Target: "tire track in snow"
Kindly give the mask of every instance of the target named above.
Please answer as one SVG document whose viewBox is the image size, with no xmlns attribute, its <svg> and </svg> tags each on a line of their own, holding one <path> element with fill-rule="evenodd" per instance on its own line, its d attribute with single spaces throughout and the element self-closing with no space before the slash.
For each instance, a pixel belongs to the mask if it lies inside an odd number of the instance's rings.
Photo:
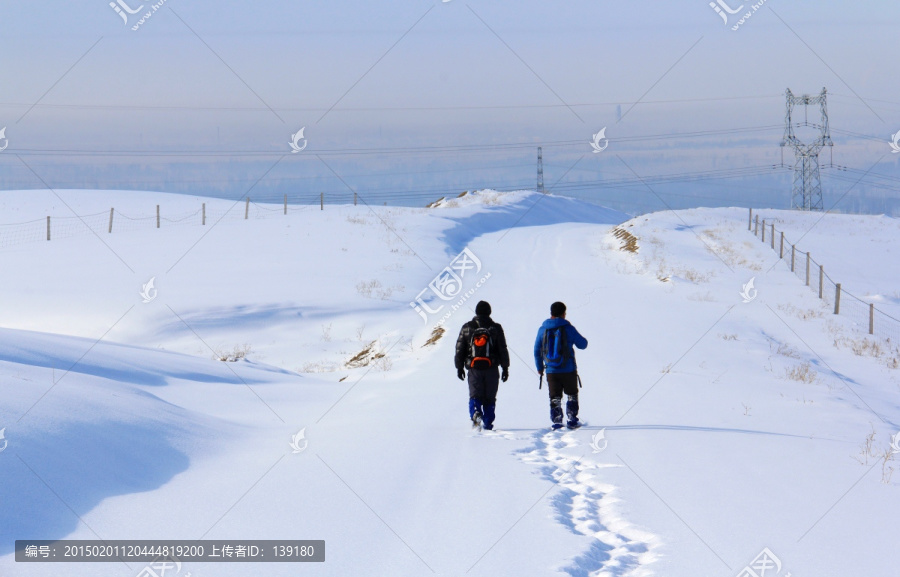
<svg viewBox="0 0 900 577">
<path fill-rule="evenodd" d="M 542 477 L 560 486 L 551 500 L 555 519 L 575 535 L 591 538 L 588 549 L 558 569 L 573 577 L 634 577 L 651 574 L 646 567 L 655 560 L 654 548 L 658 540 L 655 536 L 632 526 L 616 514 L 613 507 L 617 500 L 610 495 L 616 487 L 601 482 L 597 477 L 597 468 L 619 466 L 596 463 L 587 458 L 587 453 L 572 468 L 572 464 L 578 457 L 572 449 L 583 445 L 578 440 L 575 432 L 544 431 L 533 434 L 534 446 L 516 452 L 522 462 L 538 466 Z"/>
</svg>

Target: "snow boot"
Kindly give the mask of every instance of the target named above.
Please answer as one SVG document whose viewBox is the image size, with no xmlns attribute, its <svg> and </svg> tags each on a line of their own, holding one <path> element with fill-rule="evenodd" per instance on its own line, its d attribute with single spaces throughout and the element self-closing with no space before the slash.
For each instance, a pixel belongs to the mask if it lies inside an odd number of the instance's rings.
<svg viewBox="0 0 900 577">
<path fill-rule="evenodd" d="M 580 426 L 578 418 L 579 405 L 577 397 L 568 396 L 566 407 L 567 424 L 568 428 L 576 428 Z"/>
<path fill-rule="evenodd" d="M 553 397 L 550 401 L 551 406 L 550 411 L 551 420 L 553 424 L 554 428 L 559 428 L 562 426 L 563 414 L 561 403 L 561 398 Z"/>
<path fill-rule="evenodd" d="M 491 430 L 493 429 L 493 424 L 495 417 L 495 405 L 484 405 L 483 408 L 483 417 L 482 415 L 484 429 Z"/>
<path fill-rule="evenodd" d="M 472 427 L 481 430 L 483 417 L 482 410 L 482 406 L 478 399 L 470 398 L 469 403 L 469 412 L 472 423 Z"/>
</svg>

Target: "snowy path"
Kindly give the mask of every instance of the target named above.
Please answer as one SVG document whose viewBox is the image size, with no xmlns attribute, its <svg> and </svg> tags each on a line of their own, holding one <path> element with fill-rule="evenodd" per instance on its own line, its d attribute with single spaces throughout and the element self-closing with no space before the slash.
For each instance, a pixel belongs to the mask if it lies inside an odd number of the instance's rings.
<svg viewBox="0 0 900 577">
<path fill-rule="evenodd" d="M 900 482 L 877 462 L 900 421 L 900 379 L 889 354 L 856 354 L 835 337 L 862 342 L 790 273 L 774 268 L 771 250 L 747 237 L 742 212 L 726 209 L 653 214 L 630 222 L 640 252 L 626 252 L 609 232 L 622 215 L 549 196 L 515 194 L 433 211 L 339 207 L 260 222 L 233 221 L 212 229 L 171 274 L 161 273 L 198 241 L 198 230 L 186 228 L 108 236 L 108 245 L 140 271 L 131 275 L 95 238 L 72 239 L 0 254 L 4 267 L 24 273 L 5 277 L 0 296 L 11 312 L 0 333 L 0 420 L 8 444 L 0 454 L 0 485 L 15 499 L 0 499 L 0 574 L 31 577 L 57 575 L 61 566 L 14 563 L 9 554 L 13 538 L 326 539 L 327 562 L 313 566 L 274 564 L 253 569 L 269 575 L 564 575 L 590 577 L 734 575 L 764 547 L 776 552 L 792 574 L 883 574 L 900 560 L 890 541 Z M 506 331 L 512 357 L 511 375 L 498 394 L 496 433 L 472 433 L 466 414 L 466 385 L 456 379 L 451 359 L 457 331 L 479 299 L 488 300 Z M 539 390 L 532 359 L 533 336 L 555 299 L 569 304 L 569 319 L 591 342 L 578 356 L 582 416 L 592 427 L 549 433 L 547 389 Z M 408 306 L 463 245 L 474 253 L 490 278 L 447 323 L 445 336 L 425 347 L 433 329 Z M 140 567 L 66 564 L 67 576 L 136 575 Z M 212 348 L 252 344 L 251 361 L 225 364 L 211 359 Z M 247 575 L 246 565 L 192 565 L 185 572 L 233 577 Z M 160 295 L 150 304 L 141 303 L 138 290 L 155 273 Z M 740 286 L 755 274 L 758 299 L 741 303 Z M 604 428 L 609 447 L 595 453 L 591 438 Z M 351 369 L 346 361 L 368 349 L 369 364 Z M 288 443 L 302 429 L 308 444 L 296 454 Z M 298 255 L 270 249 L 277 246 L 303 247 Z M 874 430 L 871 455 L 859 450 Z M 702 240 L 724 251 L 714 256 Z"/>
<path fill-rule="evenodd" d="M 555 519 L 575 535 L 588 538 L 583 540 L 589 548 L 560 569 L 574 577 L 593 575 L 612 576 L 641 575 L 637 570 L 653 561 L 652 547 L 655 537 L 630 525 L 614 512 L 616 500 L 612 495 L 616 488 L 600 480 L 604 468 L 614 465 L 602 465 L 592 461 L 591 454 L 600 451 L 579 441 L 579 437 L 583 437 L 591 431 L 584 427 L 579 432 L 541 431 L 533 435 L 534 446 L 519 451 L 519 458 L 524 462 L 538 467 L 543 478 L 557 484 L 550 501 L 555 512 Z M 606 443 L 598 440 L 597 449 L 605 448 Z"/>
</svg>

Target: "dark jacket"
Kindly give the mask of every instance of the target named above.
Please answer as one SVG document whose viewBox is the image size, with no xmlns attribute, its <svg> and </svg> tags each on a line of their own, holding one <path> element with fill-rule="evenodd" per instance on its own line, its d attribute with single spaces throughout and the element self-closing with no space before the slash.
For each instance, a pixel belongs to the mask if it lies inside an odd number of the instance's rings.
<svg viewBox="0 0 900 577">
<path fill-rule="evenodd" d="M 558 368 L 549 367 L 545 368 L 548 373 L 567 373 L 577 371 L 574 354 L 573 345 L 580 349 L 585 349 L 588 343 L 586 338 L 579 334 L 577 330 L 566 320 L 562 318 L 551 318 L 544 321 L 537 334 L 534 346 L 534 353 L 535 365 L 539 373 L 545 370 L 541 348 L 545 331 L 549 328 L 555 328 L 559 326 L 565 326 L 566 334 L 566 340 L 568 347 L 568 357 L 567 361 L 563 366 Z"/>
<path fill-rule="evenodd" d="M 508 369 L 510 363 L 508 350 L 504 332 L 502 326 L 494 321 L 488 316 L 478 316 L 463 325 L 456 344 L 455 359 L 455 365 L 457 369 L 468 368 L 471 361 L 470 356 L 470 343 L 473 332 L 478 328 L 487 328 L 493 345 L 492 360 L 495 367 L 498 363 L 504 369 Z"/>
</svg>

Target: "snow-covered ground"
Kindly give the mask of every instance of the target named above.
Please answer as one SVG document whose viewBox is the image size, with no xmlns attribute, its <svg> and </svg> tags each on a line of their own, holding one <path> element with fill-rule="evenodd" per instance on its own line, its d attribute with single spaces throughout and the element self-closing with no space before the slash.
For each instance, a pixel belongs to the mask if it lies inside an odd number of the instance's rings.
<svg viewBox="0 0 900 577">
<path fill-rule="evenodd" d="M 558 196 L 483 191 L 425 209 L 354 206 L 299 207 L 257 207 L 243 220 L 244 203 L 153 193 L 60 191 L 0 192 L 0 205 L 10 222 L 104 212 L 113 206 L 125 215 L 192 214 L 206 201 L 210 220 L 106 230 L 106 217 L 87 222 L 96 232 L 14 245 L 1 250 L 0 423 L 7 444 L 0 454 L 0 575 L 137 575 L 143 564 L 15 564 L 14 539 L 325 539 L 325 563 L 185 564 L 180 575 L 661 575 L 737 575 L 767 547 L 781 565 L 758 575 L 891 575 L 900 561 L 893 543 L 893 520 L 900 512 L 890 441 L 900 427 L 896 344 L 880 343 L 880 355 L 854 354 L 867 339 L 830 311 L 749 232 L 744 209 L 697 209 L 636 217 Z M 510 380 L 500 386 L 496 432 L 475 433 L 468 426 L 466 387 L 455 378 L 452 357 L 456 333 L 481 298 L 490 302 L 507 335 L 513 360 Z M 584 429 L 550 432 L 546 386 L 540 391 L 532 359 L 533 336 L 554 300 L 567 302 L 570 321 L 590 340 L 578 357 Z M 842 235 L 884 245 L 872 256 L 817 225 L 804 239 L 832 270 L 868 281 L 856 290 L 891 297 L 899 280 L 883 259 L 900 234 L 890 218 L 842 217 Z M 463 253 L 471 265 L 454 300 L 442 301 L 428 285 Z M 758 293 L 748 303 L 739 293 L 752 276 Z M 805 227 L 792 213 L 777 213 L 787 227 Z M 237 363 L 212 357 L 247 352 Z M 289 443 L 302 430 L 301 452 Z"/>
</svg>

